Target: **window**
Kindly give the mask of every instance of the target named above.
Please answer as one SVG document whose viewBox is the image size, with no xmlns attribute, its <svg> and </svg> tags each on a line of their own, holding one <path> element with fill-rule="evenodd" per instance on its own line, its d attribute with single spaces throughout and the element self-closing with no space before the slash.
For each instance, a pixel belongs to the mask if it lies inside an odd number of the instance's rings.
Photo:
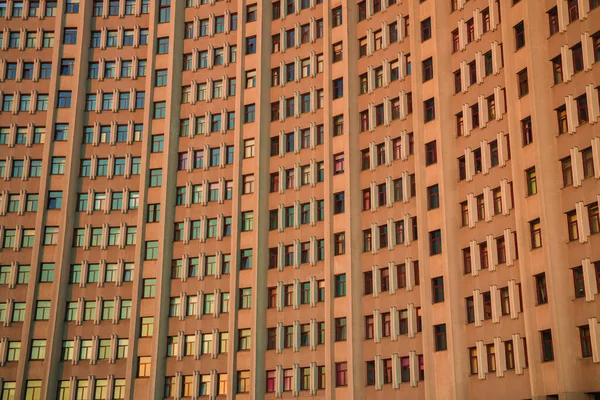
<svg viewBox="0 0 600 400">
<path fill-rule="evenodd" d="M 562 134 L 568 132 L 568 128 L 567 115 L 566 106 L 562 106 L 556 109 L 558 125 L 558 130 L 559 134 Z"/>
<path fill-rule="evenodd" d="M 437 159 L 436 140 L 425 144 L 426 166 L 428 166 L 437 163 Z"/>
<path fill-rule="evenodd" d="M 585 297 L 585 288 L 583 270 L 581 266 L 572 269 L 573 273 L 573 277 L 575 294 L 575 298 L 580 298 Z"/>
<path fill-rule="evenodd" d="M 72 76 L 74 73 L 75 62 L 74 59 L 62 59 L 61 62 L 60 75 L 63 75 Z M 10 72 L 10 68 L 7 72 L 7 79 Z M 10 63 L 8 66 L 10 67 Z"/>
<path fill-rule="evenodd" d="M 246 123 L 250 123 L 255 121 L 255 104 L 251 104 L 249 105 L 245 105 L 244 108 L 244 122 Z"/>
<path fill-rule="evenodd" d="M 433 61 L 431 56 L 430 58 L 429 58 L 422 62 L 423 70 L 423 82 L 433 79 L 434 74 L 433 71 Z"/>
<path fill-rule="evenodd" d="M 373 14 L 377 13 L 377 12 L 381 11 L 381 0 L 373 0 L 372 3 L 372 10 Z"/>
<path fill-rule="evenodd" d="M 162 38 L 158 38 L 157 41 L 157 54 L 168 54 L 169 50 L 169 39 L 168 37 L 164 37 Z"/>
<path fill-rule="evenodd" d="M 152 187 L 160 187 L 162 184 L 162 169 L 154 169 L 150 170 L 150 179 L 149 186 Z"/>
<path fill-rule="evenodd" d="M 475 29 L 473 17 L 466 22 L 467 34 L 467 43 L 470 43 L 474 41 L 475 39 Z"/>
<path fill-rule="evenodd" d="M 48 198 L 47 209 L 50 210 L 57 209 L 61 209 L 62 205 L 62 191 L 51 191 L 49 192 L 48 193 Z"/>
<path fill-rule="evenodd" d="M 477 347 L 471 347 L 473 348 L 469 348 L 469 353 L 470 371 L 471 375 L 476 375 L 478 372 L 477 351 Z"/>
<path fill-rule="evenodd" d="M 576 98 L 576 104 L 578 120 L 578 124 L 581 125 L 585 123 L 589 122 L 588 109 L 587 97 L 586 94 L 584 94 Z"/>
<path fill-rule="evenodd" d="M 528 116 L 522 120 L 521 121 L 521 126 L 522 136 L 523 146 L 525 146 L 532 143 L 533 142 L 533 138 L 531 122 L 531 117 Z"/>
<path fill-rule="evenodd" d="M 35 320 L 49 320 L 50 316 L 50 301 L 40 300 L 38 300 L 36 305 Z"/>
<path fill-rule="evenodd" d="M 253 229 L 253 211 L 249 211 L 247 212 L 242 212 L 242 229 L 241 227 L 242 232 L 246 232 L 254 230 Z"/>
<path fill-rule="evenodd" d="M 597 202 L 591 204 L 587 206 L 588 210 L 589 221 L 590 229 L 590 233 L 593 234 L 600 233 L 600 220 L 599 207 Z"/>
<path fill-rule="evenodd" d="M 346 275 L 344 274 L 338 274 L 340 275 L 335 275 L 334 284 L 334 293 L 335 297 L 341 297 L 346 296 Z"/>
<path fill-rule="evenodd" d="M 346 320 L 345 316 L 340 318 L 335 318 L 335 341 L 345 341 L 346 339 Z"/>
<path fill-rule="evenodd" d="M 463 262 L 463 274 L 470 274 L 472 271 L 472 265 L 471 252 L 469 247 L 466 248 L 462 250 Z"/>
<path fill-rule="evenodd" d="M 338 78 L 333 81 L 333 98 L 334 100 L 343 97 L 343 78 Z"/>
<path fill-rule="evenodd" d="M 358 3 L 358 20 L 361 21 L 366 19 L 366 1 L 360 1 L 362 2 Z"/>
<path fill-rule="evenodd" d="M 560 55 L 551 60 L 552 65 L 553 75 L 554 84 L 562 83 L 563 79 L 562 58 Z"/>
<path fill-rule="evenodd" d="M 367 386 L 370 386 L 375 385 L 376 379 L 375 377 L 376 373 L 375 366 L 375 362 L 373 361 L 367 361 L 366 373 L 367 375 Z"/>
<path fill-rule="evenodd" d="M 70 108 L 71 106 L 71 91 L 59 91 L 58 94 L 58 101 L 57 108 Z"/>
<path fill-rule="evenodd" d="M 160 134 L 162 135 L 152 135 L 151 143 L 151 152 L 154 153 L 162 153 L 164 149 L 164 135 Z"/>
<path fill-rule="evenodd" d="M 528 94 L 529 89 L 528 84 L 528 80 L 527 69 L 525 68 L 517 73 L 518 81 L 518 91 L 519 97 L 522 97 Z"/>
<path fill-rule="evenodd" d="M 600 60 L 600 32 L 596 32 L 592 37 L 593 43 L 594 62 L 599 62 Z M 593 0 L 596 2 L 597 6 L 600 6 L 600 0 Z"/>
<path fill-rule="evenodd" d="M 524 22 L 522 21 L 516 25 L 514 26 L 515 40 L 515 47 L 517 51 L 525 45 L 525 39 Z"/>
<path fill-rule="evenodd" d="M 437 277 L 432 279 L 432 299 L 433 303 L 443 302 L 444 300 L 444 290 L 443 277 Z"/>
<path fill-rule="evenodd" d="M 431 23 L 431 18 L 428 18 L 423 21 L 421 21 L 421 42 L 423 42 L 431 38 L 432 34 Z"/>
<path fill-rule="evenodd" d="M 537 194 L 537 186 L 536 171 L 535 167 L 531 167 L 533 168 L 530 168 L 525 171 L 526 177 L 527 194 L 529 196 Z"/>
<path fill-rule="evenodd" d="M 576 211 L 574 210 L 567 213 L 566 214 L 567 218 L 568 236 L 570 241 L 573 241 L 578 239 L 579 237 L 578 224 Z"/>
<path fill-rule="evenodd" d="M 344 155 L 345 154 L 342 153 L 334 155 L 334 169 L 333 174 L 336 175 L 344 173 Z"/>
<path fill-rule="evenodd" d="M 246 54 L 255 54 L 257 49 L 256 44 L 256 36 L 254 36 L 246 38 Z"/>
<path fill-rule="evenodd" d="M 437 351 L 442 351 L 447 350 L 446 328 L 446 324 L 441 324 L 439 325 L 435 325 L 434 327 L 435 349 Z"/>
<path fill-rule="evenodd" d="M 342 16 L 342 8 L 343 7 L 339 6 L 333 9 L 332 10 L 332 27 L 337 27 L 341 25 L 342 25 L 343 21 Z"/>
<path fill-rule="evenodd" d="M 432 210 L 438 208 L 439 208 L 439 188 L 437 184 L 435 185 L 429 186 L 427 189 L 427 198 L 428 210 Z"/>
<path fill-rule="evenodd" d="M 252 307 L 252 289 L 250 288 L 244 288 L 240 289 L 240 301 L 239 308 L 240 310 L 245 309 L 251 309 Z"/>
<path fill-rule="evenodd" d="M 581 346 L 582 356 L 583 358 L 587 358 L 592 357 L 592 346 L 590 330 L 589 325 L 579 326 L 579 334 Z"/>
<path fill-rule="evenodd" d="M 435 119 L 435 107 L 434 98 L 431 98 L 425 101 L 424 102 L 424 119 L 425 123 L 431 121 Z"/>
<path fill-rule="evenodd" d="M 255 154 L 255 143 L 254 139 L 247 139 L 245 140 L 244 141 L 244 159 L 253 158 Z"/>
<path fill-rule="evenodd" d="M 43 360 L 45 359 L 46 347 L 46 340 L 39 340 L 33 339 L 31 345 L 30 356 L 30 360 Z"/>
<path fill-rule="evenodd" d="M 44 245 L 57 245 L 58 241 L 58 237 L 59 229 L 58 227 L 45 227 L 44 241 Z"/>
<path fill-rule="evenodd" d="M 161 101 L 159 102 L 155 102 L 154 105 L 154 113 L 153 118 L 156 119 L 164 119 L 166 116 L 166 103 L 165 101 Z"/>
<path fill-rule="evenodd" d="M 252 267 L 252 250 L 250 249 L 242 249 L 241 252 L 240 269 L 243 270 L 251 269 Z"/>
<path fill-rule="evenodd" d="M 160 203 L 156 203 L 158 204 L 148 204 L 147 208 L 146 221 L 148 223 L 159 222 L 160 220 Z"/>
<path fill-rule="evenodd" d="M 597 287 L 599 290 L 600 292 L 600 261 L 598 261 L 594 263 L 595 272 L 596 276 L 596 281 Z"/>
<path fill-rule="evenodd" d="M 344 192 L 334 193 L 334 214 L 344 213 Z"/>
<path fill-rule="evenodd" d="M 541 220 L 537 219 L 529 222 L 530 226 L 531 244 L 532 249 L 534 249 L 542 247 L 541 226 L 540 221 Z"/>
<path fill-rule="evenodd" d="M 554 360 L 552 337 L 551 330 L 545 330 L 540 332 L 541 337 L 542 349 L 542 360 L 545 362 L 549 362 Z"/>
<path fill-rule="evenodd" d="M 548 297 L 547 290 L 545 272 L 534 276 L 536 287 L 536 297 L 538 305 L 547 304 L 548 302 Z"/>
<path fill-rule="evenodd" d="M 25 394 L 25 400 L 37 400 L 41 399 L 42 380 L 27 380 L 27 382 Z"/>
<path fill-rule="evenodd" d="M 568 0 L 567 5 L 568 9 L 566 10 L 568 11 L 569 23 L 571 23 L 579 19 L 579 9 L 578 0 Z"/>
<path fill-rule="evenodd" d="M 335 233 L 334 236 L 334 255 L 340 255 L 345 254 L 345 233 L 341 232 L 343 233 Z"/>
<path fill-rule="evenodd" d="M 430 255 L 434 255 L 442 253 L 441 232 L 440 230 L 436 230 L 429 233 L 430 251 Z"/>
<path fill-rule="evenodd" d="M 168 76 L 168 72 L 167 69 L 159 69 L 161 70 L 156 70 L 155 82 L 155 86 L 159 87 L 163 87 L 167 85 Z"/>
<path fill-rule="evenodd" d="M 141 356 L 139 357 L 138 358 L 138 367 L 137 376 L 138 378 L 143 377 L 150 377 L 151 371 L 151 356 Z"/>
<path fill-rule="evenodd" d="M 345 362 L 338 362 L 336 363 L 335 364 L 335 381 L 336 387 L 346 386 L 348 385 L 347 378 L 347 363 Z"/>
<path fill-rule="evenodd" d="M 77 28 L 64 28 L 63 43 L 66 44 L 76 44 L 77 36 Z"/>
<path fill-rule="evenodd" d="M 42 283 L 49 282 L 53 282 L 54 278 L 54 264 L 50 263 L 44 263 L 41 265 L 40 282 Z"/>
<path fill-rule="evenodd" d="M 154 260 L 158 259 L 158 241 L 146 241 L 145 256 L 145 260 Z"/>
<path fill-rule="evenodd" d="M 246 6 L 246 22 L 252 22 L 257 20 L 257 5 L 255 4 L 251 4 Z"/>
<path fill-rule="evenodd" d="M 559 23 L 558 12 L 557 7 L 553 7 L 552 9 L 547 12 L 548 16 L 549 23 L 549 27 L 550 35 L 553 35 L 559 32 Z"/>
</svg>

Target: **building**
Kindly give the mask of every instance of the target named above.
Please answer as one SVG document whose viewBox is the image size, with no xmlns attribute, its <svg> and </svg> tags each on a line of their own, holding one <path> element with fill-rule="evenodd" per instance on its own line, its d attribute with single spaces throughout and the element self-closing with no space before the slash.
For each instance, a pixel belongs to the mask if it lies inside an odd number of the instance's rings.
<svg viewBox="0 0 600 400">
<path fill-rule="evenodd" d="M 367 0 L 355 3 L 332 0 L 241 1 L 187 0 L 0 1 L 0 399 L 172 399 L 211 398 L 262 399 L 306 397 L 322 399 L 598 399 L 600 395 L 600 100 L 600 0 Z"/>
</svg>

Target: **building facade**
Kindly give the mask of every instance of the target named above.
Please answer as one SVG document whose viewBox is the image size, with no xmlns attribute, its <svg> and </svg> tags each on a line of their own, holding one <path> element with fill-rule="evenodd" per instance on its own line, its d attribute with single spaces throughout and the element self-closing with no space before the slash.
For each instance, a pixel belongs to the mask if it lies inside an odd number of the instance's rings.
<svg viewBox="0 0 600 400">
<path fill-rule="evenodd" d="M 600 399 L 600 0 L 279 0 L 275 1 L 201 0 L 0 1 L 0 399 L 265 399 L 306 397 L 322 399 Z"/>
</svg>

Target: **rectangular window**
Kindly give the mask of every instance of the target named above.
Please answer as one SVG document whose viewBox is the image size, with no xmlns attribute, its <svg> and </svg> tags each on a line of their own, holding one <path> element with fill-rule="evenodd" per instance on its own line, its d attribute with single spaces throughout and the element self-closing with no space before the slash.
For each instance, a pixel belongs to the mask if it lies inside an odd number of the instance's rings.
<svg viewBox="0 0 600 400">
<path fill-rule="evenodd" d="M 255 121 L 255 104 L 251 104 L 249 105 L 245 105 L 244 108 L 244 123 L 250 123 Z"/>
<path fill-rule="evenodd" d="M 568 132 L 568 128 L 567 115 L 566 106 L 564 105 L 556 109 L 557 118 L 558 126 L 558 133 L 561 134 Z"/>
<path fill-rule="evenodd" d="M 444 300 L 444 290 L 443 277 L 437 277 L 432 279 L 432 299 L 433 303 L 443 302 Z"/>
<path fill-rule="evenodd" d="M 563 79 L 562 58 L 560 55 L 551 60 L 552 64 L 553 76 L 554 84 L 562 83 Z"/>
<path fill-rule="evenodd" d="M 345 362 L 338 362 L 336 363 L 335 364 L 335 381 L 336 387 L 346 386 L 348 385 L 347 378 L 347 363 Z"/>
<path fill-rule="evenodd" d="M 332 27 L 336 27 L 341 26 L 343 22 L 342 13 L 342 8 L 343 7 L 339 6 L 331 10 L 332 16 Z"/>
<path fill-rule="evenodd" d="M 549 362 L 554 360 L 552 334 L 551 330 L 545 330 L 540 332 L 541 337 L 542 349 L 542 358 L 543 362 Z"/>
<path fill-rule="evenodd" d="M 59 91 L 58 94 L 58 99 L 57 108 L 70 108 L 71 106 L 71 91 Z"/>
<path fill-rule="evenodd" d="M 545 272 L 534 276 L 535 280 L 536 288 L 536 297 L 538 306 L 539 305 L 548 303 L 548 295 L 547 290 Z"/>
<path fill-rule="evenodd" d="M 431 56 L 430 58 L 429 58 L 422 62 L 423 70 L 423 82 L 433 79 L 434 75 L 433 68 L 433 60 Z"/>
<path fill-rule="evenodd" d="M 439 325 L 435 325 L 434 327 L 435 349 L 437 351 L 442 351 L 447 350 L 446 328 L 446 324 L 441 324 Z"/>
<path fill-rule="evenodd" d="M 528 116 L 522 120 L 521 121 L 521 127 L 523 146 L 525 146 L 532 143 L 533 142 L 533 138 L 531 121 L 531 117 Z"/>
<path fill-rule="evenodd" d="M 427 188 L 427 198 L 428 210 L 432 210 L 438 208 L 439 208 L 439 188 L 437 184 L 431 186 Z"/>
<path fill-rule="evenodd" d="M 165 101 L 161 101 L 159 102 L 155 102 L 154 105 L 154 111 L 153 118 L 156 119 L 164 119 L 166 116 L 166 103 Z"/>
<path fill-rule="evenodd" d="M 246 38 L 246 54 L 255 54 L 256 52 L 257 47 L 256 40 L 256 36 L 254 36 Z"/>
<path fill-rule="evenodd" d="M 475 29 L 473 17 L 466 22 L 467 34 L 467 43 L 470 43 L 474 41 L 475 39 Z"/>
<path fill-rule="evenodd" d="M 581 346 L 582 357 L 587 358 L 592 357 L 592 345 L 591 338 L 590 329 L 589 325 L 579 326 L 579 334 Z"/>
<path fill-rule="evenodd" d="M 529 90 L 528 83 L 528 78 L 527 69 L 525 68 L 517 73 L 518 81 L 518 93 L 519 97 L 522 97 L 528 94 Z"/>
<path fill-rule="evenodd" d="M 434 255 L 442 253 L 441 231 L 440 230 L 436 230 L 429 233 L 430 251 L 430 255 Z"/>
<path fill-rule="evenodd" d="M 533 168 L 530 168 L 525 171 L 526 177 L 526 181 L 527 195 L 529 196 L 537 194 L 537 183 L 536 172 L 535 167 L 531 167 Z"/>
<path fill-rule="evenodd" d="M 77 36 L 77 28 L 64 28 L 63 35 L 63 44 L 76 44 Z"/>
<path fill-rule="evenodd" d="M 588 107 L 587 97 L 585 93 L 575 99 L 576 101 L 576 105 L 578 121 L 578 125 L 581 125 L 586 123 L 589 122 Z"/>
<path fill-rule="evenodd" d="M 553 7 L 552 9 L 547 12 L 548 16 L 549 27 L 549 31 L 551 36 L 559 32 L 559 23 L 558 12 L 557 7 Z"/>
<path fill-rule="evenodd" d="M 517 51 L 525 45 L 525 38 L 524 23 L 525 22 L 521 21 L 516 25 L 514 26 L 515 42 L 515 47 Z"/>
<path fill-rule="evenodd" d="M 431 22 L 431 18 L 428 18 L 423 21 L 421 21 L 421 42 L 425 42 L 427 40 L 431 38 L 432 34 Z"/>
<path fill-rule="evenodd" d="M 581 266 L 572 269 L 573 273 L 573 280 L 574 284 L 575 298 L 580 298 L 585 297 L 585 288 L 583 270 Z"/>
<path fill-rule="evenodd" d="M 343 78 L 338 78 L 333 81 L 333 98 L 334 100 L 343 97 L 343 92 L 344 94 L 343 87 Z"/>
<path fill-rule="evenodd" d="M 437 163 L 437 154 L 436 141 L 431 141 L 433 142 L 426 143 L 425 146 L 425 160 L 426 166 L 428 166 Z"/>
<path fill-rule="evenodd" d="M 334 280 L 334 293 L 335 297 L 341 297 L 346 296 L 346 275 L 344 274 L 338 274 L 340 275 L 335 275 Z"/>
<path fill-rule="evenodd" d="M 542 243 L 541 228 L 540 219 L 537 219 L 529 222 L 530 226 L 531 244 L 532 249 L 534 249 L 542 247 Z"/>
<path fill-rule="evenodd" d="M 598 201 L 587 206 L 588 210 L 589 221 L 590 229 L 590 234 L 595 234 L 600 233 L 600 218 Z"/>
<path fill-rule="evenodd" d="M 424 102 L 424 119 L 425 123 L 431 121 L 435 119 L 435 105 L 434 98 L 431 98 L 425 101 Z"/>
<path fill-rule="evenodd" d="M 573 241 L 578 240 L 579 236 L 579 231 L 578 226 L 577 215 L 575 210 L 566 213 L 567 219 L 568 236 L 570 241 Z"/>
</svg>

